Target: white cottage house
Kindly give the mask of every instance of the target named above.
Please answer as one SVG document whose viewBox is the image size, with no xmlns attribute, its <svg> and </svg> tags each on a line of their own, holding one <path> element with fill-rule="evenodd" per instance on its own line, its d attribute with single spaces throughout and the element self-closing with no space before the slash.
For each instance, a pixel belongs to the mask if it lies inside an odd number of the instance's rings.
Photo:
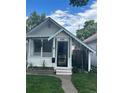
<svg viewBox="0 0 124 93">
<path fill-rule="evenodd" d="M 85 62 L 87 66 L 85 66 L 89 72 L 91 68 L 90 52 L 95 53 L 95 51 L 80 40 L 74 35 L 63 27 L 53 20 L 53 19 L 49 17 L 44 20 L 44 21 L 27 33 L 26 39 L 27 41 L 27 59 L 28 63 L 30 63 L 34 66 L 41 66 L 45 65 L 47 67 L 53 67 L 55 72 L 59 75 L 71 75 L 72 73 L 72 58 L 73 50 L 80 50 L 82 49 L 87 50 L 87 54 L 86 54 L 88 58 L 87 62 Z M 86 57 L 82 58 L 85 59 L 85 58 Z"/>
</svg>

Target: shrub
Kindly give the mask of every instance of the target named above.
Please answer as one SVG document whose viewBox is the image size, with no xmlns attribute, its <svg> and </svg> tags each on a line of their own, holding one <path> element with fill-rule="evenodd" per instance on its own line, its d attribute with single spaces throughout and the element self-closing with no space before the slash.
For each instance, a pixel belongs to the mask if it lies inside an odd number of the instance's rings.
<svg viewBox="0 0 124 93">
<path fill-rule="evenodd" d="M 97 67 L 96 67 L 92 65 L 91 68 L 91 72 L 97 73 Z"/>
<path fill-rule="evenodd" d="M 72 71 L 74 72 L 72 73 L 80 73 L 84 72 L 84 70 L 80 68 L 76 67 L 73 67 Z"/>
</svg>

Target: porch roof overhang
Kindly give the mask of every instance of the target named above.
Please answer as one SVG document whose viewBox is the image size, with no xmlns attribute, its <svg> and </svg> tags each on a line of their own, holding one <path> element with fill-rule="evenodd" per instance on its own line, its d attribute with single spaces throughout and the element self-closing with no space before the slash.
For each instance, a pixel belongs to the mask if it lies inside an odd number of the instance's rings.
<svg viewBox="0 0 124 93">
<path fill-rule="evenodd" d="M 91 48 L 86 44 L 84 43 L 74 35 L 72 33 L 65 29 L 61 29 L 53 35 L 48 38 L 48 42 L 50 40 L 60 33 L 64 31 L 66 34 L 67 34 L 72 38 L 78 42 L 85 47 L 90 51 L 94 53 L 96 53 L 96 51 Z"/>
</svg>

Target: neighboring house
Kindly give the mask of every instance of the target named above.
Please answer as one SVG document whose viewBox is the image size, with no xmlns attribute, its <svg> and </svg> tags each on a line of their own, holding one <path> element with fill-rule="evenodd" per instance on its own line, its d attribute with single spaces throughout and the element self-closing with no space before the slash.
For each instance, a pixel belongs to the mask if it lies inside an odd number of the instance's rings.
<svg viewBox="0 0 124 93">
<path fill-rule="evenodd" d="M 83 41 L 85 43 L 90 47 L 96 51 L 97 51 L 97 33 L 94 34 Z M 91 53 L 91 63 L 93 66 L 97 66 L 97 53 Z"/>
<path fill-rule="evenodd" d="M 74 35 L 67 30 L 52 19 L 49 17 L 45 19 L 45 21 L 40 24 L 27 33 L 26 39 L 27 41 L 27 60 L 28 64 L 32 64 L 34 66 L 41 66 L 45 65 L 47 67 L 53 67 L 56 74 L 63 75 L 71 75 L 72 73 L 72 58 L 73 50 L 86 50 L 87 60 L 83 62 L 86 63 L 83 65 L 86 65 L 84 69 L 90 71 L 91 67 L 91 63 L 90 56 L 91 53 L 95 53 L 95 51 L 80 40 Z M 82 58 L 85 59 L 85 58 L 86 57 Z"/>
</svg>

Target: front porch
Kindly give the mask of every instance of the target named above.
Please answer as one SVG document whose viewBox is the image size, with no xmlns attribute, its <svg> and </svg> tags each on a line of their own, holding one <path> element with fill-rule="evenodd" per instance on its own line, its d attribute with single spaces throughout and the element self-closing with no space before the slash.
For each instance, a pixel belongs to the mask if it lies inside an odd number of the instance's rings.
<svg viewBox="0 0 124 93">
<path fill-rule="evenodd" d="M 27 54 L 28 52 L 27 57 L 28 66 L 41 67 L 49 67 L 53 68 L 55 73 L 58 75 L 71 75 L 72 73 L 72 69 L 75 65 L 74 62 L 78 64 L 79 63 L 80 67 L 82 67 L 82 69 L 86 68 L 85 70 L 91 71 L 90 70 L 90 51 L 89 53 L 87 49 L 87 53 L 89 54 L 84 54 L 84 52 L 81 52 L 83 50 L 86 50 L 86 48 L 81 46 L 81 45 L 71 38 L 56 37 L 48 41 L 48 38 L 28 38 L 27 40 L 28 44 L 27 45 L 28 47 Z M 80 61 L 80 55 L 79 57 L 73 56 L 75 55 L 75 51 L 80 51 L 80 52 L 80 53 L 76 54 L 77 56 L 81 54 L 82 55 L 88 55 L 86 56 L 82 56 L 82 58 L 81 62 L 79 62 L 77 61 Z M 78 59 L 75 61 L 72 60 L 74 59 L 74 57 Z M 73 62 L 73 64 L 71 63 Z"/>
<path fill-rule="evenodd" d="M 71 62 L 72 56 L 70 56 L 72 52 L 71 47 L 71 42 L 72 42 L 70 38 L 69 38 L 58 37 L 54 38 L 50 40 L 47 39 L 49 38 L 28 38 L 27 40 L 28 44 L 27 57 L 28 66 L 42 67 L 52 67 L 54 68 L 54 72 L 56 72 L 56 74 L 66 74 L 71 75 L 72 73 L 72 64 Z"/>
</svg>

